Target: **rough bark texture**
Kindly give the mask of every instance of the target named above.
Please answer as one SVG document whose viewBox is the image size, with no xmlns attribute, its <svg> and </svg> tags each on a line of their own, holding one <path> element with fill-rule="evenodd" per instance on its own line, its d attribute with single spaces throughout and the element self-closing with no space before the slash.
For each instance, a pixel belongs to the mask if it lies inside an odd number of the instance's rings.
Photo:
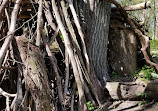
<svg viewBox="0 0 158 111">
<path fill-rule="evenodd" d="M 108 35 L 109 30 L 110 14 L 110 4 L 107 3 L 103 1 L 98 4 L 96 9 L 94 13 L 93 23 L 92 25 L 91 32 L 89 40 L 89 54 L 92 60 L 93 61 L 91 61 L 94 67 L 94 70 L 96 74 L 100 81 L 105 81 L 109 79 L 108 70 L 107 53 Z"/>
<path fill-rule="evenodd" d="M 136 70 L 137 64 L 137 41 L 135 35 L 131 29 L 130 29 L 121 22 L 122 21 L 117 20 L 117 17 L 114 18 L 116 19 L 112 19 L 110 24 L 109 41 L 109 64 L 112 68 L 115 71 L 119 74 L 126 75 L 131 74 Z"/>
<path fill-rule="evenodd" d="M 20 36 L 18 37 L 16 37 L 16 41 L 13 42 L 15 47 L 17 44 L 18 52 L 16 49 L 14 52 L 17 57 L 17 58 L 21 58 L 22 64 L 21 64 L 23 68 L 24 77 L 26 81 L 25 81 L 27 85 L 27 88 L 30 89 L 32 95 L 35 102 L 36 110 L 39 111 L 48 111 L 52 110 L 50 108 L 51 101 L 50 103 L 50 89 L 48 84 L 48 80 L 45 63 L 41 53 L 40 52 L 39 48 L 32 44 L 29 44 L 29 48 L 28 45 L 28 39 L 24 37 Z"/>
</svg>

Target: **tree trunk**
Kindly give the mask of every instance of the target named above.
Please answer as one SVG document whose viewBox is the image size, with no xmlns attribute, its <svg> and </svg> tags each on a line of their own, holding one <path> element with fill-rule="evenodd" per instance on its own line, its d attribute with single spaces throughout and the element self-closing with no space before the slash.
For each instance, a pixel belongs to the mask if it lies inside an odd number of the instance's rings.
<svg viewBox="0 0 158 111">
<path fill-rule="evenodd" d="M 116 74 L 127 75 L 132 74 L 136 70 L 137 64 L 137 42 L 136 37 L 132 30 L 128 28 L 128 27 L 124 25 L 124 21 L 121 21 L 122 17 L 119 15 L 116 16 L 116 13 L 113 13 L 111 16 L 110 28 L 109 35 L 109 53 L 108 51 L 109 59 L 109 64 L 114 71 L 118 73 Z M 119 19 L 120 17 L 120 21 Z"/>
<path fill-rule="evenodd" d="M 22 60 L 17 60 L 22 62 L 22 68 L 26 84 L 27 89 L 29 89 L 33 97 L 34 103 L 35 101 L 36 111 L 48 111 L 52 110 L 50 108 L 51 101 L 50 100 L 50 90 L 48 82 L 47 71 L 46 73 L 46 68 L 43 57 L 38 47 L 28 42 L 28 39 L 24 37 L 21 36 L 17 37 L 16 36 L 16 41 L 13 42 L 14 47 L 15 47 L 19 50 L 15 50 L 14 48 L 14 52 L 18 59 L 19 58 Z"/>
<path fill-rule="evenodd" d="M 100 81 L 103 83 L 103 81 L 107 81 L 109 79 L 108 70 L 107 52 L 108 36 L 109 31 L 110 15 L 111 10 L 110 7 L 111 6 L 110 4 L 103 1 L 97 5 L 97 6 L 94 13 L 91 31 L 89 39 L 89 54 L 91 58 L 91 63 L 93 64 L 95 73 Z"/>
</svg>

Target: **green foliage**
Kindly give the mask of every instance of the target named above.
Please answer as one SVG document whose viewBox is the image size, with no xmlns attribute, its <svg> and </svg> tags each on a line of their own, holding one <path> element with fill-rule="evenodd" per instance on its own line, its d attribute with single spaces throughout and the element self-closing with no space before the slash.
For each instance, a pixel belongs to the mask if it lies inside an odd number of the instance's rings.
<svg viewBox="0 0 158 111">
<path fill-rule="evenodd" d="M 149 66 L 145 65 L 146 66 L 143 66 L 141 70 L 136 70 L 134 74 L 132 75 L 136 75 L 134 76 L 139 77 L 143 80 L 149 80 L 154 79 L 151 74 L 151 73 L 155 73 L 154 69 Z"/>
<path fill-rule="evenodd" d="M 138 106 L 139 106 L 149 103 L 146 101 L 140 101 L 138 104 Z"/>
<path fill-rule="evenodd" d="M 120 76 L 116 73 L 118 72 L 112 71 L 111 75 L 110 73 L 110 78 L 115 79 L 116 79 Z"/>
<path fill-rule="evenodd" d="M 150 40 L 150 48 L 151 54 L 155 56 L 156 55 L 158 55 L 158 40 Z"/>
<path fill-rule="evenodd" d="M 155 103 L 158 107 L 158 102 L 156 102 Z"/>
<path fill-rule="evenodd" d="M 85 104 L 87 104 L 88 111 L 91 111 L 95 109 L 95 108 L 91 101 L 89 101 Z"/>
<path fill-rule="evenodd" d="M 139 72 L 139 76 L 140 76 L 144 79 L 149 80 L 153 79 L 152 78 L 151 72 L 152 74 L 154 72 L 153 68 L 150 67 L 150 66 L 145 65 L 145 66 L 141 68 L 143 69 Z"/>
<path fill-rule="evenodd" d="M 148 93 L 146 92 L 138 94 L 139 97 L 146 98 L 148 97 Z"/>
<path fill-rule="evenodd" d="M 59 34 L 60 37 L 63 41 L 63 35 L 61 34 Z"/>
<path fill-rule="evenodd" d="M 151 4 L 151 8 L 146 9 L 144 10 L 128 11 L 127 13 L 131 14 L 129 15 L 135 17 L 136 17 L 136 19 L 141 21 L 141 20 L 143 17 L 144 15 L 146 20 L 145 25 L 145 27 L 148 31 L 148 36 L 152 37 L 153 39 L 154 35 L 154 27 L 156 27 L 156 31 L 158 27 L 157 19 L 158 21 L 158 14 L 157 16 L 158 10 L 158 2 L 156 0 L 152 0 L 150 0 Z M 144 2 L 148 2 L 144 0 L 116 0 L 123 6 L 129 6 L 138 4 Z M 154 2 L 154 1 L 155 1 L 155 5 Z M 156 21 L 156 25 L 155 23 Z M 156 32 L 157 34 L 157 30 Z"/>
</svg>

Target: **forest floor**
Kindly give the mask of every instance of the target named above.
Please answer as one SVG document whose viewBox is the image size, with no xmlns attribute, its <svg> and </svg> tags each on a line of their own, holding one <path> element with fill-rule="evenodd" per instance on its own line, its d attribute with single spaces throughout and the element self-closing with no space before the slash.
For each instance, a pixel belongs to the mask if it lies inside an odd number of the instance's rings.
<svg viewBox="0 0 158 111">
<path fill-rule="evenodd" d="M 107 109 L 110 111 L 158 111 L 158 101 L 156 100 L 143 99 L 141 100 L 119 100 L 113 101 L 112 105 L 109 105 L 111 106 Z M 153 58 L 154 62 L 158 64 L 158 40 L 151 40 L 150 43 L 150 52 Z M 117 81 L 118 82 L 130 82 L 135 81 L 134 75 L 127 76 L 121 77 L 114 73 L 113 73 L 111 77 L 113 82 Z"/>
</svg>

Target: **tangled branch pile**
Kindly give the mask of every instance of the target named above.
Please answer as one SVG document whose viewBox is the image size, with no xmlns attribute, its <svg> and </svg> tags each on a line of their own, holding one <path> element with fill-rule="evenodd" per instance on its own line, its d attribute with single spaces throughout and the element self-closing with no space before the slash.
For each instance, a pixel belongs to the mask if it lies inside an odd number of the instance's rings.
<svg viewBox="0 0 158 111">
<path fill-rule="evenodd" d="M 107 94 L 105 90 L 96 76 L 94 72 L 93 66 L 88 55 L 87 48 L 85 41 L 85 33 L 80 24 L 75 6 L 77 5 L 77 0 L 72 1 L 70 0 L 56 0 L 9 0 L 1 0 L 0 11 L 0 30 L 1 28 L 0 43 L 1 48 L 0 51 L 0 72 L 1 88 L 0 92 L 6 99 L 6 111 L 14 110 L 12 111 L 23 110 L 34 110 L 40 111 L 61 110 L 61 111 L 70 109 L 72 110 L 77 109 L 82 111 L 87 109 L 86 102 L 90 101 L 97 107 L 103 107 L 107 99 Z M 157 64 L 151 62 L 146 52 L 146 48 L 148 47 L 148 37 L 142 34 L 136 27 L 128 16 L 125 10 L 114 0 L 106 0 L 107 2 L 111 2 L 117 6 L 120 11 L 127 21 L 131 26 L 134 31 L 138 36 L 141 42 L 142 46 L 142 51 L 147 62 L 154 66 L 158 69 Z M 54 53 L 53 46 L 58 47 L 59 51 Z M 3 91 L 4 90 L 8 92 L 14 94 L 9 94 Z M 91 5 L 90 8 L 94 8 Z M 9 98 L 13 97 L 13 99 Z"/>
</svg>

